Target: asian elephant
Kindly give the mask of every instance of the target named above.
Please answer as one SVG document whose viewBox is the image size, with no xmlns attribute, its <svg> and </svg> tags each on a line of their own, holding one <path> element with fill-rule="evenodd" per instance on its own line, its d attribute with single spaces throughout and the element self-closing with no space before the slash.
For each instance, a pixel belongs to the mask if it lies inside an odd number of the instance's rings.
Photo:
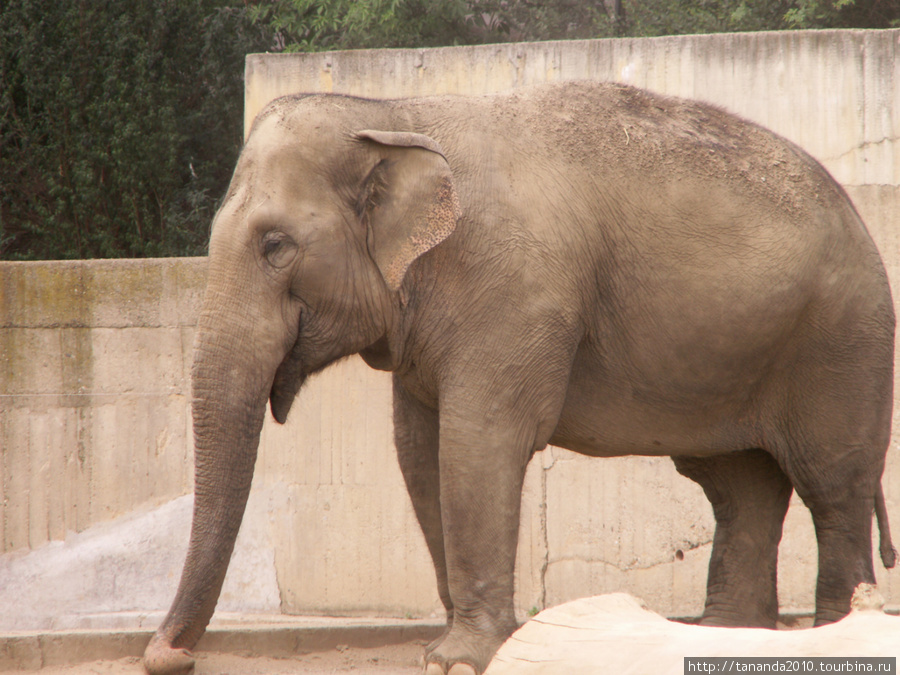
<svg viewBox="0 0 900 675">
<path fill-rule="evenodd" d="M 477 98 L 452 96 L 382 101 L 334 95 L 299 95 L 275 100 L 257 117 L 210 235 L 208 284 L 198 325 L 192 381 L 196 476 L 193 528 L 182 578 L 170 612 L 147 648 L 144 662 L 149 673 L 188 672 L 193 662 L 190 653 L 213 614 L 247 498 L 267 403 L 282 423 L 306 377 L 357 352 L 372 367 L 393 372 L 395 434 L 400 466 L 434 564 L 440 597 L 447 610 L 447 631 L 426 652 L 426 673 L 482 673 L 497 648 L 517 626 L 513 609 L 513 574 L 523 477 L 530 457 L 550 443 L 592 456 L 667 455 L 706 491 L 717 519 L 703 623 L 719 625 L 775 626 L 777 548 L 792 489 L 811 510 L 818 542 L 817 624 L 845 616 L 855 586 L 873 581 L 872 511 L 884 516 L 881 480 L 890 435 L 895 317 L 888 282 L 877 249 L 846 194 L 823 167 L 790 142 L 708 104 L 655 95 L 629 86 L 580 82 L 546 85 Z M 893 563 L 887 518 L 880 517 L 883 560 Z"/>
</svg>

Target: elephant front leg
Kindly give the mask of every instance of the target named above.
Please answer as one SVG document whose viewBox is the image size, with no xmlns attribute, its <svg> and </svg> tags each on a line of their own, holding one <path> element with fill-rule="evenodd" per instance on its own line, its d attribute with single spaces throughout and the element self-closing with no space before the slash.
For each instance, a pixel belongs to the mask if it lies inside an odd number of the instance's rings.
<svg viewBox="0 0 900 675">
<path fill-rule="evenodd" d="M 706 458 L 687 457 L 673 458 L 677 471 L 700 484 L 713 507 L 716 526 L 708 573 L 706 606 L 701 621 L 702 625 L 775 628 L 778 611 L 776 575 L 779 544 L 792 490 L 792 485 L 773 457 L 761 450 L 749 450 Z"/>
<path fill-rule="evenodd" d="M 483 672 L 499 647 L 517 628 L 513 605 L 515 556 L 517 543 L 521 494 L 526 466 L 532 447 L 511 435 L 469 425 L 464 429 L 445 423 L 442 418 L 440 445 L 440 494 L 449 594 L 453 609 L 453 621 L 443 640 L 427 657 L 426 675 L 474 675 Z"/>
<path fill-rule="evenodd" d="M 440 492 L 438 459 L 439 437 L 439 425 L 437 412 L 425 406 L 409 394 L 402 384 L 398 375 L 393 376 L 394 433 L 399 465 L 418 521 L 421 528 L 434 565 L 439 595 L 447 615 L 447 631 L 425 649 L 429 654 L 443 639 L 453 624 L 453 607 L 449 592 L 440 507 Z"/>
</svg>

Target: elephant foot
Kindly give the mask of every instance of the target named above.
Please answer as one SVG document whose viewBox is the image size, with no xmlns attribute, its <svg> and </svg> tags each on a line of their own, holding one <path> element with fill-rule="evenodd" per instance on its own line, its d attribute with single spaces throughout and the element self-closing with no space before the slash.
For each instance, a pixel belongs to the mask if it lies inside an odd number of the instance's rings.
<svg viewBox="0 0 900 675">
<path fill-rule="evenodd" d="M 444 639 L 436 648 L 426 654 L 426 662 L 424 675 L 481 675 L 487 668 L 492 658 L 504 641 L 504 638 L 497 636 L 490 638 L 462 629 L 455 623 Z"/>
<path fill-rule="evenodd" d="M 743 617 L 739 618 L 726 617 L 714 615 L 712 616 L 705 616 L 701 618 L 697 625 L 711 627 L 742 628 L 753 628 L 774 630 L 777 626 L 776 620 L 767 621 L 748 619 Z"/>
<path fill-rule="evenodd" d="M 143 665 L 147 675 L 188 675 L 194 671 L 195 660 L 187 649 L 173 648 L 157 636 L 154 636 L 145 650 L 143 658 Z"/>
<path fill-rule="evenodd" d="M 846 610 L 841 609 L 825 608 L 821 609 L 817 608 L 816 614 L 814 622 L 814 627 L 818 627 L 837 622 L 846 617 L 849 612 L 850 607 L 848 602 Z"/>
<path fill-rule="evenodd" d="M 456 664 L 451 667 L 449 672 L 445 673 L 444 669 L 436 663 L 431 663 L 427 665 L 423 675 L 478 675 L 472 665 L 460 663 Z"/>
<path fill-rule="evenodd" d="M 761 606 L 755 606 L 753 599 L 739 600 L 726 603 L 708 603 L 703 615 L 697 625 L 716 627 L 736 627 L 770 629 L 775 629 L 777 625 L 777 605 L 770 603 L 757 603 Z"/>
</svg>

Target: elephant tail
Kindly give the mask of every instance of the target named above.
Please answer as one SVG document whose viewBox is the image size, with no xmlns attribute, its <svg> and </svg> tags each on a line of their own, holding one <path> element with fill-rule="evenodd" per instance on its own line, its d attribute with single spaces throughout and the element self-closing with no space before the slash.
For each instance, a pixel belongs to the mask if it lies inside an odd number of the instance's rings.
<svg viewBox="0 0 900 675">
<path fill-rule="evenodd" d="M 896 565 L 897 552 L 892 543 L 885 500 L 882 486 L 879 481 L 875 496 L 875 514 L 879 532 L 880 542 L 879 550 L 881 558 L 885 568 L 892 568 Z"/>
</svg>

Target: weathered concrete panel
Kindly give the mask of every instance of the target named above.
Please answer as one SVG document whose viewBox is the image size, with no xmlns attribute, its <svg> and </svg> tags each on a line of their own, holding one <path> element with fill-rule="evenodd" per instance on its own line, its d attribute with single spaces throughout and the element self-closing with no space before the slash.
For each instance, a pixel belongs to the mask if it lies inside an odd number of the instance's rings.
<svg viewBox="0 0 900 675">
<path fill-rule="evenodd" d="M 141 505 L 158 505 L 190 490 L 192 473 L 188 410 L 193 331 L 205 282 L 206 259 L 0 263 L 3 294 L 0 298 L 0 465 L 0 530 L 3 552 L 35 547 L 130 512 Z"/>
</svg>

